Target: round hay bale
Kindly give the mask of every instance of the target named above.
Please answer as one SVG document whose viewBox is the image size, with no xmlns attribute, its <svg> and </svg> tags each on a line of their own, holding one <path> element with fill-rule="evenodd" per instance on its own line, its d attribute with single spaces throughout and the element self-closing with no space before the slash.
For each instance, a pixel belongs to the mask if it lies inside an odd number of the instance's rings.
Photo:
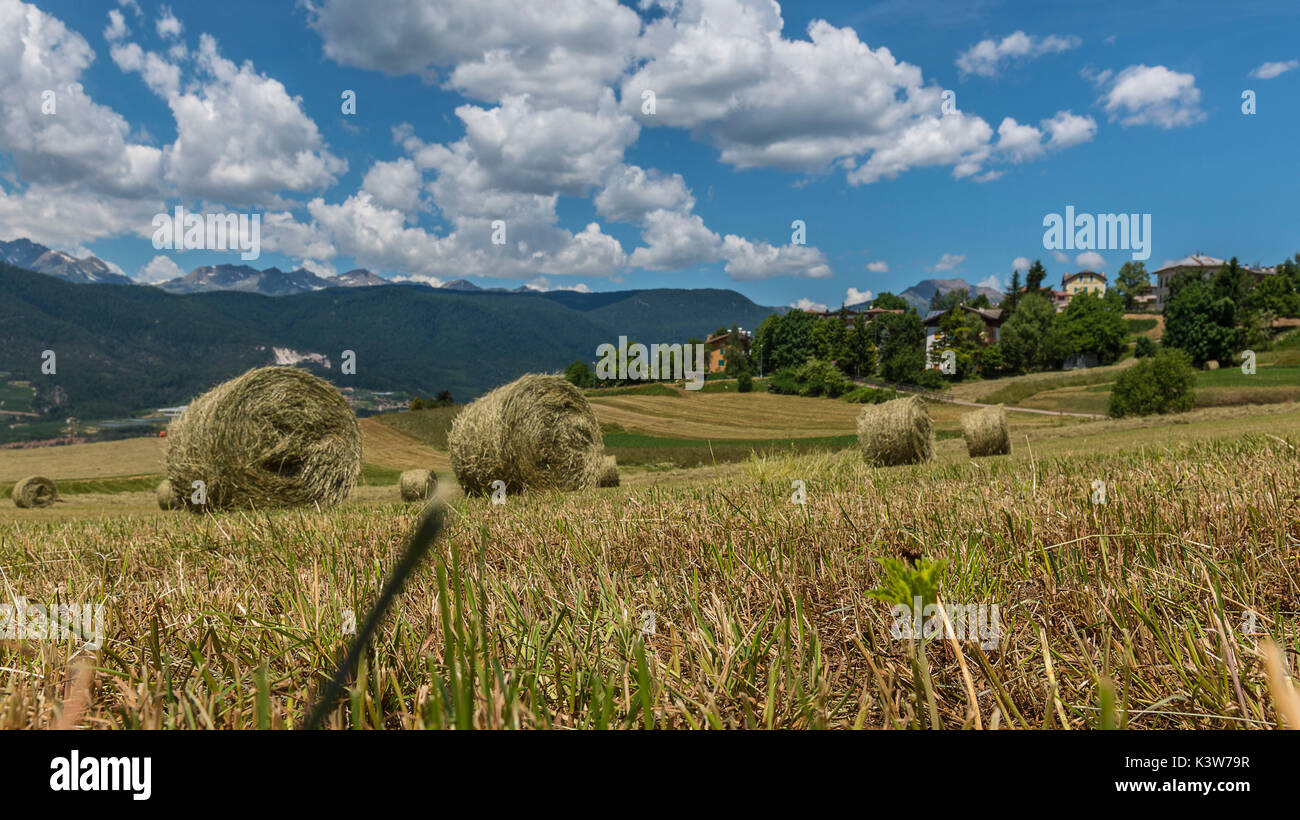
<svg viewBox="0 0 1300 820">
<path fill-rule="evenodd" d="M 170 481 L 164 480 L 157 487 L 155 493 L 158 506 L 161 510 L 173 510 L 181 508 L 184 504 L 174 490 Z"/>
<path fill-rule="evenodd" d="M 399 486 L 401 499 L 408 502 L 417 501 L 422 501 L 432 498 L 437 488 L 437 476 L 433 471 L 425 469 L 416 469 L 402 472 L 399 479 Z"/>
<path fill-rule="evenodd" d="M 961 417 L 963 435 L 970 457 L 1008 454 L 1012 451 L 1005 409 L 1001 404 L 995 407 L 983 408 L 965 413 Z"/>
<path fill-rule="evenodd" d="M 603 466 L 603 443 L 599 423 L 581 390 L 559 375 L 529 374 L 494 390 L 467 406 L 453 421 L 449 436 L 449 448 L 453 470 L 463 490 L 469 495 L 490 494 L 493 481 L 503 481 L 509 494 L 530 490 L 577 490 L 595 487 Z"/>
<path fill-rule="evenodd" d="M 603 462 L 601 471 L 598 479 L 597 486 L 602 487 L 615 487 L 620 485 L 620 479 L 615 456 L 606 456 Z"/>
<path fill-rule="evenodd" d="M 195 480 L 205 482 L 206 504 L 197 510 L 286 507 L 300 505 L 330 506 L 343 500 L 355 485 L 362 465 L 362 439 L 357 420 L 340 393 L 329 383 L 295 367 L 270 367 L 251 370 L 210 390 L 192 402 L 167 428 L 166 474 L 173 487 L 190 488 Z"/>
<path fill-rule="evenodd" d="M 43 508 L 52 506 L 58 498 L 57 487 L 53 481 L 42 476 L 29 476 L 17 482 L 12 491 L 12 498 L 16 506 L 20 508 Z"/>
<path fill-rule="evenodd" d="M 932 423 L 925 403 L 917 395 L 893 400 L 876 405 L 866 405 L 858 417 L 857 424 L 859 442 L 865 461 L 877 466 L 890 466 L 925 462 L 932 458 L 934 441 Z"/>
</svg>

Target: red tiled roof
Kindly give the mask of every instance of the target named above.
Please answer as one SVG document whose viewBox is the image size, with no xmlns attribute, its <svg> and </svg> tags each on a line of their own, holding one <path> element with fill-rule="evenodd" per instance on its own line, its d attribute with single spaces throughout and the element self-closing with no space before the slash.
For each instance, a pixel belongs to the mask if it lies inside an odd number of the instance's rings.
<svg viewBox="0 0 1300 820">
<path fill-rule="evenodd" d="M 1168 264 L 1157 270 L 1156 273 L 1167 270 L 1188 267 L 1221 267 L 1227 264 L 1225 260 L 1202 255 L 1197 253 Z"/>
</svg>

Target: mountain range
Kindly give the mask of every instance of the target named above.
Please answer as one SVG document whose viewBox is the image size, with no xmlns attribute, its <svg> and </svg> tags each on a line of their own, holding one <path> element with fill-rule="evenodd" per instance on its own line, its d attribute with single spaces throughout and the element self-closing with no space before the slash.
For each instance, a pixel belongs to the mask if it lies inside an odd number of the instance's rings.
<svg viewBox="0 0 1300 820">
<path fill-rule="evenodd" d="M 49 275 L 77 284 L 136 284 L 130 278 L 114 270 L 111 266 L 92 255 L 79 259 L 65 253 L 54 250 L 24 238 L 8 242 L 0 241 L 0 262 Z"/>
<path fill-rule="evenodd" d="M 275 267 L 258 270 L 246 265 L 222 265 L 198 267 L 185 276 L 157 284 L 161 289 L 170 293 L 193 293 L 219 291 L 234 291 L 258 293 L 270 296 L 283 296 L 338 287 L 358 287 L 395 284 L 365 269 L 356 269 L 334 277 L 324 277 L 303 268 L 287 272 Z"/>
<path fill-rule="evenodd" d="M 561 370 L 574 360 L 594 361 L 596 347 L 624 336 L 644 343 L 685 341 L 734 324 L 753 329 L 778 308 L 759 306 L 735 291 L 721 289 L 527 292 L 469 291 L 396 283 L 381 287 L 330 287 L 275 297 L 240 291 L 172 293 L 158 287 L 106 285 L 91 287 L 0 263 L 0 380 L 29 380 L 37 389 L 36 410 L 60 417 L 104 418 L 181 404 L 217 383 L 253 367 L 292 361 L 342 387 L 433 395 L 444 389 L 463 402 L 526 372 Z M 345 350 L 355 351 L 356 374 L 341 374 L 337 367 Z M 44 351 L 56 353 L 55 374 L 42 373 Z"/>
<path fill-rule="evenodd" d="M 259 270 L 247 265 L 220 264 L 197 267 L 186 275 L 155 285 L 168 293 L 183 294 L 228 291 L 255 293 L 271 296 L 285 296 L 341 287 L 356 287 L 400 284 L 365 269 L 357 269 L 332 277 L 323 276 L 303 268 L 287 272 L 275 267 Z M 0 241 L 0 261 L 22 268 L 82 284 L 138 284 L 107 263 L 93 256 L 78 259 L 26 239 L 20 239 L 10 242 Z M 966 288 L 972 295 L 984 294 L 994 303 L 1001 301 L 1003 294 L 996 289 L 971 285 L 961 278 L 923 280 L 898 294 L 921 313 L 926 313 L 933 295 Z M 462 292 L 517 293 L 541 293 L 536 289 L 525 285 L 512 289 L 498 287 L 483 288 L 465 279 L 457 279 L 440 285 L 438 289 Z"/>
<path fill-rule="evenodd" d="M 923 280 L 901 292 L 899 296 L 923 315 L 927 312 L 932 298 L 937 294 L 943 294 L 960 289 L 966 289 L 971 296 L 986 295 L 993 304 L 999 303 L 1004 297 L 1003 291 L 983 286 L 971 286 L 964 278 L 953 278 L 951 279 L 929 279 Z"/>
</svg>

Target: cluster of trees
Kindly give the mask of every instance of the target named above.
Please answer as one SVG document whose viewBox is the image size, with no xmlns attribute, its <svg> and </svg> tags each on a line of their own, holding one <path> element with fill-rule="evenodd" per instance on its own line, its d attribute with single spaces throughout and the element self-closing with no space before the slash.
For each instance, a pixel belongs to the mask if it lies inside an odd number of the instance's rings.
<svg viewBox="0 0 1300 820">
<path fill-rule="evenodd" d="M 417 396 L 413 398 L 409 409 L 413 411 L 417 410 L 453 406 L 455 403 L 452 394 L 447 390 L 441 390 L 436 396 L 423 398 Z"/>
<path fill-rule="evenodd" d="M 835 361 L 840 369 L 853 376 L 870 375 L 875 369 L 877 361 L 877 340 L 870 325 L 855 325 L 852 329 L 846 326 L 847 309 L 842 308 L 840 317 L 824 317 L 798 310 L 768 316 L 757 331 L 754 342 L 753 352 L 764 372 L 777 372 L 783 369 L 800 367 L 809 360 Z"/>
<path fill-rule="evenodd" d="M 808 396 L 825 396 L 836 399 L 854 387 L 835 363 L 821 359 L 810 359 L 801 366 L 781 368 L 772 375 L 768 391 L 775 393 Z"/>
<path fill-rule="evenodd" d="M 982 315 L 958 307 L 991 308 L 989 298 L 960 289 L 933 296 L 929 309 L 945 311 L 937 329 L 932 362 L 926 361 L 926 330 L 919 313 L 899 296 L 882 292 L 871 307 L 904 311 L 877 315 L 873 321 L 846 326 L 844 308 L 839 317 L 824 317 L 800 311 L 767 317 L 756 335 L 755 354 L 767 372 L 775 373 L 773 388 L 781 392 L 796 385 L 822 383 L 809 375 L 823 372 L 823 364 L 833 363 L 845 377 L 879 377 L 888 381 L 940 388 L 946 381 L 1059 368 L 1074 354 L 1091 354 L 1100 365 L 1116 361 L 1125 347 L 1128 330 L 1123 318 L 1125 300 L 1121 294 L 1079 294 L 1065 311 L 1058 314 L 1043 283 L 1048 274 L 1040 261 L 1031 266 L 1021 289 L 1019 271 L 1013 275 L 1014 291 L 1000 304 L 1006 314 L 998 342 L 989 344 L 987 324 Z M 954 354 L 954 372 L 943 375 L 935 368 L 949 350 Z M 813 371 L 804 368 L 811 362 L 819 363 Z"/>
<path fill-rule="evenodd" d="M 1020 290 L 1018 271 L 1012 277 L 1013 290 L 1000 305 L 1004 315 L 997 343 L 987 344 L 986 322 L 979 315 L 968 311 L 954 310 L 942 318 L 931 354 L 937 359 L 950 349 L 955 355 L 955 372 L 949 375 L 958 380 L 975 376 L 992 377 L 1060 368 L 1071 357 L 1081 354 L 1091 357 L 1099 364 L 1109 364 L 1118 359 L 1124 349 L 1128 331 L 1123 317 L 1124 303 L 1121 293 L 1110 291 L 1101 296 L 1091 293 L 1078 293 L 1063 312 L 1057 313 L 1049 291 L 1040 286 L 1046 272 L 1040 262 L 1034 262 L 1024 288 Z M 969 301 L 966 306 L 980 307 L 979 301 Z"/>
<path fill-rule="evenodd" d="M 765 373 L 786 373 L 790 378 L 809 361 L 833 362 L 843 377 L 871 377 L 879 367 L 884 369 L 898 344 L 890 342 L 898 327 L 888 322 L 905 314 L 883 314 L 870 324 L 860 321 L 848 326 L 849 308 L 840 308 L 840 316 L 826 316 L 798 311 L 769 315 L 754 335 L 753 358 Z M 890 309 L 907 309 L 907 302 L 892 294 L 880 294 L 871 307 Z M 910 319 L 915 325 L 914 339 L 920 339 L 919 351 L 924 351 L 924 335 L 917 312 L 910 310 Z M 914 357 L 922 367 L 925 356 L 921 353 Z"/>
<path fill-rule="evenodd" d="M 1022 287 L 1020 270 L 1012 274 L 1011 291 L 997 307 L 1004 311 L 997 342 L 989 343 L 987 321 L 978 313 L 958 308 L 992 308 L 988 298 L 962 289 L 934 295 L 929 309 L 946 311 L 938 325 L 931 363 L 926 361 L 926 331 L 920 314 L 901 297 L 887 292 L 878 295 L 870 307 L 903 312 L 878 314 L 870 323 L 859 321 L 849 327 L 846 307 L 836 316 L 823 316 L 798 310 L 768 316 L 757 330 L 750 352 L 741 349 L 739 330 L 734 327 L 723 351 L 726 374 L 740 379 L 746 391 L 757 373 L 772 375 L 772 391 L 814 395 L 840 395 L 851 388 L 850 379 L 876 376 L 889 381 L 937 388 L 948 381 L 979 377 L 987 378 L 1062 368 L 1068 360 L 1081 355 L 1091 364 L 1106 365 L 1117 361 L 1126 349 L 1130 330 L 1123 317 L 1152 286 L 1143 262 L 1125 262 L 1105 295 L 1080 291 L 1060 314 L 1056 311 L 1043 262 L 1035 260 L 1026 272 Z M 1226 364 L 1243 349 L 1266 347 L 1274 316 L 1300 316 L 1300 256 L 1299 252 L 1256 286 L 1253 275 L 1234 258 L 1209 281 L 1192 272 L 1178 276 L 1171 286 L 1165 312 L 1166 326 L 1163 347 L 1183 351 L 1184 357 L 1165 356 L 1149 338 L 1138 338 L 1135 354 L 1161 369 L 1157 379 L 1144 367 L 1144 391 L 1186 383 L 1179 367 L 1215 361 Z M 617 381 L 598 380 L 586 362 L 576 361 L 565 374 L 582 387 L 617 385 Z M 1154 399 L 1135 396 L 1120 401 L 1119 412 L 1138 412 L 1152 404 L 1175 409 L 1183 399 Z M 955 371 L 942 374 L 935 368 L 952 350 Z"/>
<path fill-rule="evenodd" d="M 642 384 L 648 381 L 674 381 L 676 357 L 662 344 L 659 349 L 658 377 L 652 375 L 654 371 L 642 378 L 629 374 L 627 378 L 601 378 L 588 362 L 576 360 L 569 365 L 564 375 L 572 383 L 583 388 L 603 388 Z M 738 378 L 741 392 L 747 392 L 752 386 L 752 377 L 756 371 L 753 355 L 745 349 L 739 327 L 734 325 L 730 329 L 723 327 L 717 329 L 711 336 L 727 336 L 721 345 L 720 350 L 724 365 L 723 373 L 727 376 Z M 683 374 L 693 373 L 698 363 L 707 368 L 707 361 L 695 354 L 696 346 L 703 347 L 706 341 L 695 336 L 686 339 L 681 365 Z M 635 357 L 628 352 L 638 343 L 633 339 L 628 339 L 623 349 L 617 351 L 617 359 L 626 361 L 630 364 Z M 650 354 L 652 345 L 644 345 Z"/>
<path fill-rule="evenodd" d="M 840 315 L 825 317 L 801 311 L 769 315 L 755 334 L 753 353 L 763 372 L 773 375 L 772 389 L 778 392 L 798 392 L 805 395 L 837 395 L 847 388 L 847 378 L 871 377 L 879 371 L 884 378 L 910 382 L 924 367 L 924 330 L 919 316 L 901 297 L 883 292 L 871 303 L 874 308 L 906 311 L 900 314 L 879 314 L 872 323 L 858 321 L 848 326 L 848 308 L 841 308 Z M 828 367 L 838 372 L 838 379 L 827 371 Z"/>
<path fill-rule="evenodd" d="M 564 374 L 566 379 L 575 385 L 581 388 L 589 388 L 594 387 L 596 382 L 595 375 L 589 364 L 581 360 L 576 360 L 569 365 Z"/>
<path fill-rule="evenodd" d="M 1187 411 L 1193 407 L 1195 378 L 1190 357 L 1181 350 L 1166 348 L 1124 370 L 1118 377 L 1110 397 L 1108 410 L 1109 416 L 1145 415 Z"/>
<path fill-rule="evenodd" d="M 1300 252 L 1293 257 L 1278 265 L 1276 273 L 1256 283 L 1254 275 L 1234 257 L 1212 277 L 1205 279 L 1196 271 L 1186 271 L 1176 276 L 1170 284 L 1165 310 L 1164 346 L 1185 351 L 1197 367 L 1211 361 L 1227 366 L 1243 350 L 1268 348 L 1272 323 L 1277 317 L 1300 317 Z"/>
</svg>

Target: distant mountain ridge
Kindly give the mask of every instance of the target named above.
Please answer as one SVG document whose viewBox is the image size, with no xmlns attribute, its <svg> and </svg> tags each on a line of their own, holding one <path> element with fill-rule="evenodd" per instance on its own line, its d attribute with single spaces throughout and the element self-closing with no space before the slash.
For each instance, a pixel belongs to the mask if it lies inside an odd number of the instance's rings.
<svg viewBox="0 0 1300 820">
<path fill-rule="evenodd" d="M 197 267 L 183 276 L 153 285 L 173 295 L 228 291 L 254 293 L 279 297 L 343 287 L 352 288 L 402 284 L 463 293 L 506 293 L 548 295 L 560 293 L 581 293 L 577 291 L 545 291 L 525 285 L 514 288 L 480 286 L 464 278 L 452 280 L 438 286 L 416 281 L 399 282 L 360 268 L 335 276 L 323 276 L 304 268 L 285 272 L 274 266 L 260 270 L 248 265 L 220 264 Z M 114 271 L 112 266 L 93 256 L 79 259 L 23 238 L 9 242 L 0 242 L 0 261 L 79 284 L 142 284 Z M 1001 302 L 1004 294 L 997 289 L 970 284 L 962 277 L 947 279 L 924 279 L 903 291 L 898 295 L 921 313 L 926 313 L 933 295 L 964 288 L 974 296 L 983 294 L 995 303 Z"/>
<path fill-rule="evenodd" d="M 333 278 L 325 278 L 305 269 L 286 272 L 275 267 L 259 270 L 246 265 L 222 265 L 199 266 L 185 276 L 158 284 L 159 288 L 170 293 L 192 293 L 216 291 L 235 291 L 259 293 L 272 296 L 282 296 L 319 290 L 344 285 Z M 360 272 L 369 275 L 369 270 Z"/>
<path fill-rule="evenodd" d="M 8 242 L 0 241 L 0 261 L 22 268 L 57 277 L 66 281 L 81 284 L 135 284 L 130 278 L 114 271 L 110 265 L 92 255 L 79 259 L 60 251 L 56 251 L 25 238 Z"/>
<path fill-rule="evenodd" d="M 1003 292 L 994 288 L 976 285 L 972 286 L 962 277 L 947 279 L 929 279 L 923 280 L 901 292 L 899 296 L 923 314 L 928 310 L 932 298 L 937 294 L 944 294 L 954 290 L 965 289 L 969 292 L 972 298 L 979 295 L 986 295 L 992 303 L 1000 303 L 1004 296 Z"/>
<path fill-rule="evenodd" d="M 334 286 L 357 287 L 393 284 L 393 282 L 377 275 L 366 269 L 355 269 L 339 275 L 330 280 Z"/>
<path fill-rule="evenodd" d="M 184 276 L 155 285 L 170 293 L 197 293 L 223 291 L 251 292 L 271 296 L 286 296 L 339 287 L 362 287 L 403 284 L 464 292 L 525 293 L 543 292 L 525 285 L 512 289 L 498 287 L 484 288 L 464 279 L 458 279 L 438 286 L 416 281 L 396 281 L 382 277 L 366 269 L 355 269 L 334 277 L 324 276 L 303 268 L 285 272 L 276 267 L 259 270 L 247 265 L 219 264 L 198 267 Z"/>
</svg>

